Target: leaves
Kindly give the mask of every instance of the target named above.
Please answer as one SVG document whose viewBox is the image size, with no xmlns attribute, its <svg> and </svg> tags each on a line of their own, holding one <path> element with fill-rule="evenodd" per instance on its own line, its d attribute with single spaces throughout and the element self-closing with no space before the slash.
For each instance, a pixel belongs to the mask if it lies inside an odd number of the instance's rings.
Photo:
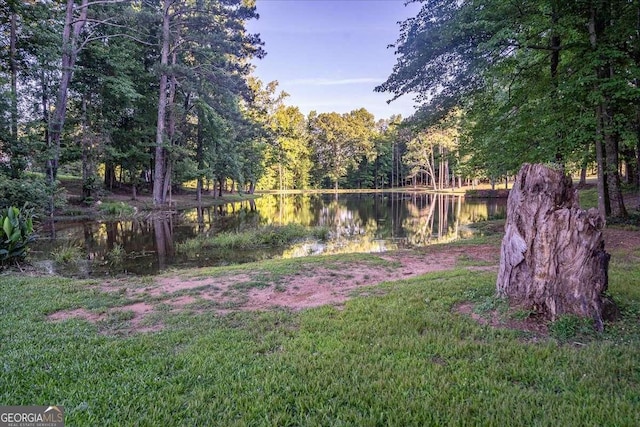
<svg viewBox="0 0 640 427">
<path fill-rule="evenodd" d="M 578 3 L 553 0 L 531 0 L 514 2 L 474 0 L 461 2 L 424 0 L 417 16 L 403 22 L 396 47 L 397 63 L 388 79 L 375 90 L 392 93 L 394 99 L 400 96 L 414 94 L 423 105 L 411 120 L 411 124 L 425 129 L 441 120 L 451 109 L 462 108 L 465 113 L 461 136 L 461 149 L 469 176 L 495 177 L 515 173 L 523 162 L 546 162 L 561 159 L 569 171 L 583 166 L 592 157 L 590 145 L 597 139 L 596 130 L 601 125 L 604 138 L 632 149 L 637 145 L 638 135 L 628 131 L 640 127 L 638 119 L 640 46 L 637 29 L 638 3 L 617 0 Z M 618 154 L 614 143 L 609 143 L 608 160 L 616 162 Z M 595 111 L 600 104 L 606 113 L 604 123 L 598 123 Z M 587 25 L 593 19 L 595 27 L 591 32 Z"/>
<path fill-rule="evenodd" d="M 26 256 L 27 246 L 31 242 L 36 238 L 33 234 L 33 215 L 29 209 L 25 209 L 21 212 L 18 208 L 11 206 L 6 209 L 0 216 L 0 224 L 2 224 L 2 231 L 0 234 L 0 265 L 5 265 L 9 263 L 14 262 Z"/>
</svg>

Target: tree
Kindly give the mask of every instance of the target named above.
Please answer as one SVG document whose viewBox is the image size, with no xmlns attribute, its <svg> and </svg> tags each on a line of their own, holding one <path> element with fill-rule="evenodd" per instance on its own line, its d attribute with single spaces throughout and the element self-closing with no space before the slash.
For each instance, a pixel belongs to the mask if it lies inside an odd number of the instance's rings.
<svg viewBox="0 0 640 427">
<path fill-rule="evenodd" d="M 402 159 L 409 166 L 409 177 L 413 179 L 414 185 L 420 180 L 424 186 L 430 184 L 435 191 L 449 187 L 450 177 L 450 162 L 454 157 L 457 150 L 458 131 L 456 114 L 452 114 L 445 120 L 419 133 L 407 143 L 407 150 Z"/>
<path fill-rule="evenodd" d="M 595 208 L 588 211 L 579 209 L 577 194 L 572 188 L 571 179 L 560 170 L 554 170 L 541 165 L 524 164 L 509 197 L 505 235 L 502 242 L 500 269 L 497 281 L 497 294 L 508 299 L 511 303 L 527 310 L 535 310 L 553 321 L 563 314 L 572 314 L 594 319 L 597 330 L 603 329 L 605 294 L 608 284 L 608 268 L 609 254 L 605 253 L 602 232 L 604 219 Z"/>
<path fill-rule="evenodd" d="M 611 216 L 626 216 L 620 192 L 620 146 L 625 144 L 623 134 L 637 122 L 637 108 L 629 108 L 638 101 L 637 76 L 633 53 L 637 51 L 637 4 L 618 0 L 576 3 L 542 0 L 521 2 L 481 1 L 450 2 L 427 0 L 416 17 L 403 22 L 396 50 L 399 59 L 387 81 L 375 90 L 392 92 L 395 98 L 413 92 L 424 104 L 411 121 L 425 128 L 435 123 L 454 108 L 463 108 L 466 117 L 461 135 L 466 155 L 490 177 L 515 173 L 523 162 L 558 162 L 568 170 L 584 168 L 594 146 L 599 161 L 601 206 L 606 211 L 606 199 L 612 197 Z"/>
<path fill-rule="evenodd" d="M 275 136 L 274 143 L 269 145 L 266 161 L 272 163 L 266 174 L 272 176 L 279 190 L 290 189 L 299 189 L 306 188 L 309 183 L 309 173 L 311 166 L 310 153 L 306 131 L 306 122 L 304 116 L 297 107 L 279 105 L 274 113 L 272 121 L 272 131 Z"/>
<path fill-rule="evenodd" d="M 103 39 L 103 43 L 89 43 L 78 55 L 73 87 L 75 96 L 70 103 L 69 120 L 79 126 L 80 147 L 75 140 L 68 144 L 69 150 L 80 156 L 82 164 L 83 196 L 88 201 L 95 197 L 95 191 L 101 187 L 97 171 L 99 162 L 105 164 L 105 186 L 111 190 L 116 180 L 115 167 L 126 170 L 125 180 L 131 185 L 132 197 L 136 198 L 140 177 L 148 167 L 149 157 L 148 149 L 152 131 L 148 105 L 155 100 L 150 70 L 146 67 L 144 59 L 152 53 L 147 42 L 143 43 L 128 37 L 121 37 L 121 28 L 110 25 L 93 29 L 92 38 Z M 102 19 L 100 12 L 108 13 L 104 20 L 118 11 L 119 21 L 133 27 L 144 22 L 141 14 L 135 15 L 126 4 L 111 5 L 109 10 L 100 11 L 96 6 L 94 13 Z"/>
<path fill-rule="evenodd" d="M 355 167 L 359 158 L 366 154 L 371 153 L 373 145 L 374 126 L 375 122 L 372 114 L 362 108 L 345 114 L 331 113 L 322 113 L 316 117 L 312 115 L 309 122 L 311 134 L 315 167 L 322 171 L 324 175 L 334 184 L 334 189 L 338 189 L 338 181 L 346 175 L 350 167 Z"/>
<path fill-rule="evenodd" d="M 261 43 L 257 36 L 245 33 L 244 22 L 257 17 L 255 3 L 239 0 L 228 0 L 222 1 L 204 0 L 193 3 L 178 2 L 174 0 L 162 0 L 160 7 L 161 23 L 159 77 L 157 120 L 155 147 L 153 197 L 155 206 L 163 206 L 166 202 L 172 174 L 172 163 L 171 152 L 180 136 L 177 132 L 178 120 L 177 95 L 183 96 L 181 122 L 185 124 L 188 111 L 192 108 L 190 99 L 194 96 L 208 102 L 219 98 L 215 95 L 209 96 L 219 90 L 225 100 L 231 95 L 239 98 L 248 93 L 244 80 L 250 69 L 248 61 L 252 56 L 262 56 Z M 241 179 L 238 157 L 225 150 L 217 159 L 218 169 L 215 174 L 220 185 L 229 174 Z M 197 82 L 192 88 L 197 90 L 178 93 L 178 86 L 184 87 L 182 80 Z M 239 108 L 233 108 L 229 111 L 215 110 L 223 117 L 230 115 L 239 118 Z M 231 104 L 224 101 L 216 104 L 227 106 Z"/>
</svg>

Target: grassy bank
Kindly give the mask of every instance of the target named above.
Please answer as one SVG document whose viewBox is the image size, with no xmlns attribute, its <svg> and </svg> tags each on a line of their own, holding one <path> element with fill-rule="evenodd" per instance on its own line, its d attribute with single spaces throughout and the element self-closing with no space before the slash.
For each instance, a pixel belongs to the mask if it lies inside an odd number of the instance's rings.
<svg viewBox="0 0 640 427">
<path fill-rule="evenodd" d="M 130 190 L 119 188 L 111 192 L 106 190 L 95 196 L 90 203 L 82 201 L 82 179 L 75 177 L 66 176 L 60 178 L 60 184 L 68 198 L 66 206 L 55 214 L 57 219 L 91 219 L 95 218 L 106 219 L 117 219 L 143 217 L 157 209 L 154 205 L 151 195 L 148 191 L 141 191 L 137 196 L 136 200 L 132 199 Z M 226 193 L 221 197 L 214 197 L 208 191 L 203 193 L 201 202 L 197 202 L 195 188 L 184 188 L 177 194 L 172 194 L 171 203 L 165 208 L 176 209 L 190 209 L 200 207 L 222 206 L 228 203 L 235 203 L 248 202 L 260 197 L 260 195 L 243 193 Z M 99 199 L 100 203 L 96 203 Z"/>
<path fill-rule="evenodd" d="M 284 225 L 272 225 L 260 226 L 235 232 L 223 232 L 210 236 L 201 234 L 196 237 L 181 243 L 176 246 L 176 251 L 184 253 L 191 253 L 209 248 L 232 249 L 252 249 L 263 246 L 278 247 L 284 246 L 300 240 L 311 239 L 326 240 L 329 235 L 329 231 L 328 227 L 317 226 L 315 227 L 307 227 L 297 224 L 292 223 Z"/>
<path fill-rule="evenodd" d="M 93 283 L 54 278 L 0 276 L 0 403 L 15 405 L 40 404 L 65 404 L 68 425 L 81 426 L 109 425 L 401 425 L 640 425 L 640 288 L 640 266 L 630 260 L 614 260 L 611 270 L 611 294 L 621 302 L 623 317 L 599 336 L 571 322 L 560 323 L 548 338 L 525 332 L 484 326 L 454 309 L 461 302 L 474 301 L 477 314 L 485 316 L 500 303 L 492 298 L 496 274 L 459 269 L 383 284 L 376 296 L 354 298 L 341 309 L 328 306 L 299 312 L 276 310 L 264 312 L 237 312 L 223 316 L 190 310 L 158 313 L 166 328 L 160 332 L 117 335 L 109 333 L 129 318 L 125 311 L 94 324 L 81 320 L 47 322 L 47 314 L 66 309 L 84 308 L 98 312 L 123 304 L 123 295 L 100 292 Z M 259 264 L 268 271 L 270 262 Z"/>
</svg>

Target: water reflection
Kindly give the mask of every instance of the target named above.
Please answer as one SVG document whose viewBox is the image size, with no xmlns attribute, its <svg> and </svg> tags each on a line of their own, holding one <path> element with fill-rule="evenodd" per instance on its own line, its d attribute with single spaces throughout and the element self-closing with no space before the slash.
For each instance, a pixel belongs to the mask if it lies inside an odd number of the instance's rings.
<svg viewBox="0 0 640 427">
<path fill-rule="evenodd" d="M 104 222 L 60 223 L 46 225 L 41 234 L 42 238 L 33 251 L 33 257 L 40 260 L 51 258 L 51 252 L 66 245 L 77 245 L 82 247 L 88 266 L 82 268 L 79 275 L 95 275 L 124 273 L 153 274 L 170 267 L 206 266 L 259 260 L 270 257 L 295 257 L 324 253 L 381 252 L 397 248 L 404 245 L 419 246 L 455 240 L 466 235 L 466 224 L 504 214 L 505 200 L 465 200 L 459 196 L 442 194 L 395 193 L 361 194 L 266 195 L 254 201 L 192 209 L 171 215 L 155 215 L 147 220 Z M 331 242 L 305 242 L 277 252 L 272 249 L 246 251 L 212 250 L 208 252 L 191 254 L 176 254 L 175 245 L 200 234 L 211 235 L 225 231 L 237 231 L 268 224 L 284 224 L 295 223 L 307 226 L 326 226 L 331 230 Z M 125 255 L 115 263 L 113 253 L 122 251 Z"/>
</svg>

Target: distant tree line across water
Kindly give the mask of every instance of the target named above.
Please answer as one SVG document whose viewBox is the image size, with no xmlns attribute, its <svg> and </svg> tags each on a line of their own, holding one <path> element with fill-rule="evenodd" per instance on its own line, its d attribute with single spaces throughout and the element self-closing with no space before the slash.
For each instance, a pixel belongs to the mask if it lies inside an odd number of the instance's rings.
<svg viewBox="0 0 640 427">
<path fill-rule="evenodd" d="M 259 36 L 246 32 L 246 22 L 257 17 L 255 0 L 159 0 L 123 1 L 60 0 L 50 2 L 9 0 L 0 5 L 0 205 L 30 201 L 51 212 L 58 197 L 58 173 L 82 176 L 83 198 L 90 203 L 102 189 L 127 188 L 135 199 L 142 191 L 151 194 L 155 205 L 161 207 L 184 183 L 195 183 L 199 200 L 205 190 L 217 197 L 224 191 L 284 190 L 318 188 L 376 188 L 421 186 L 436 190 L 454 187 L 479 179 L 496 183 L 517 172 L 523 162 L 554 163 L 570 172 L 598 170 L 600 211 L 613 216 L 627 216 L 621 193 L 623 183 L 638 186 L 640 166 L 640 4 L 621 0 L 562 2 L 557 0 L 516 2 L 480 1 L 447 2 L 424 0 L 419 15 L 402 23 L 395 48 L 398 61 L 387 81 L 375 89 L 395 96 L 416 96 L 420 106 L 412 117 L 377 119 L 364 108 L 345 113 L 302 113 L 297 107 L 286 104 L 287 94 L 278 90 L 278 82 L 263 83 L 253 75 L 251 61 L 266 54 Z"/>
</svg>

